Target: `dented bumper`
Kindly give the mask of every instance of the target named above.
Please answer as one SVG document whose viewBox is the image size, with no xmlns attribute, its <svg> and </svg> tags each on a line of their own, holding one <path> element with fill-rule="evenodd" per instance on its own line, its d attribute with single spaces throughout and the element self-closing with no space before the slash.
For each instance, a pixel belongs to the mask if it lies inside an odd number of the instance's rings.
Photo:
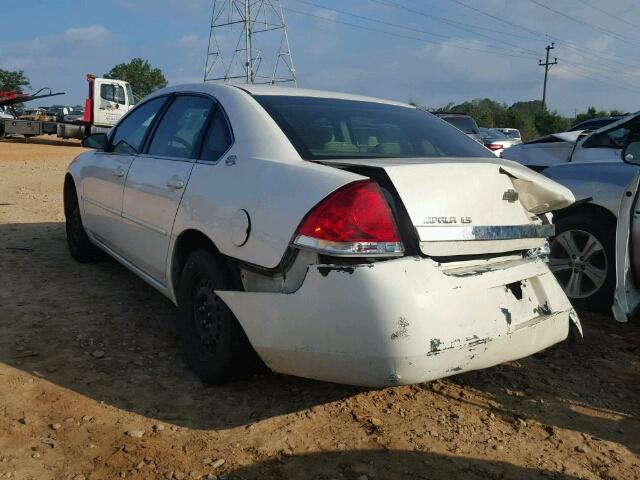
<svg viewBox="0 0 640 480">
<path fill-rule="evenodd" d="M 301 287 L 294 293 L 217 292 L 235 314 L 260 357 L 273 371 L 314 379 L 366 386 L 381 386 L 419 383 L 524 357 L 564 340 L 567 336 L 571 319 L 579 326 L 577 316 L 545 263 L 539 259 L 519 259 L 492 264 L 445 268 L 429 259 L 407 257 L 398 259 L 351 267 L 324 265 L 311 266 Z"/>
</svg>

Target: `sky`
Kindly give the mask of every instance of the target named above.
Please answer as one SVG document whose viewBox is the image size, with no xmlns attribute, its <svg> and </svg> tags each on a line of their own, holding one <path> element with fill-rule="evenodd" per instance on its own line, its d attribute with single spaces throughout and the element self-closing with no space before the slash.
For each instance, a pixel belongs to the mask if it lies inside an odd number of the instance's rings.
<svg viewBox="0 0 640 480">
<path fill-rule="evenodd" d="M 282 0 L 291 50 L 300 87 L 342 91 L 413 102 L 430 107 L 486 97 L 508 104 L 541 98 L 544 69 L 537 64 L 545 56 L 545 45 L 556 42 L 550 56 L 559 60 L 549 71 L 547 106 L 569 116 L 592 105 L 602 109 L 640 110 L 640 4 L 635 0 L 443 0 Z M 2 0 L 2 34 L 0 38 L 0 69 L 24 70 L 35 90 L 45 86 L 67 94 L 40 102 L 39 106 L 57 103 L 82 104 L 86 95 L 85 73 L 103 74 L 116 64 L 141 56 L 163 71 L 170 84 L 202 82 L 208 43 L 213 0 Z M 223 50 L 234 43 L 236 34 L 221 32 L 220 40 Z M 265 65 L 271 57 L 268 38 L 262 45 Z"/>
</svg>

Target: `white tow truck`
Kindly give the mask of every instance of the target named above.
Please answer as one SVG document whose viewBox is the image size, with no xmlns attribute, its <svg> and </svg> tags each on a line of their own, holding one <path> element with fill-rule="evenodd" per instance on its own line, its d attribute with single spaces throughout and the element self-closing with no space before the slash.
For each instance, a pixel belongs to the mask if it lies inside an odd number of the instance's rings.
<svg viewBox="0 0 640 480">
<path fill-rule="evenodd" d="M 32 95 L 15 92 L 0 92 L 0 104 L 8 108 L 14 118 L 0 118 L 0 135 L 20 135 L 27 137 L 48 134 L 63 138 L 76 138 L 81 139 L 88 135 L 95 133 L 105 133 L 117 123 L 119 119 L 133 107 L 135 103 L 131 85 L 125 81 L 96 77 L 89 73 L 87 77 L 88 87 L 88 97 L 85 102 L 84 117 L 73 121 L 47 121 L 36 119 L 30 119 L 18 118 L 14 106 L 19 103 L 58 94 L 40 95 Z"/>
</svg>

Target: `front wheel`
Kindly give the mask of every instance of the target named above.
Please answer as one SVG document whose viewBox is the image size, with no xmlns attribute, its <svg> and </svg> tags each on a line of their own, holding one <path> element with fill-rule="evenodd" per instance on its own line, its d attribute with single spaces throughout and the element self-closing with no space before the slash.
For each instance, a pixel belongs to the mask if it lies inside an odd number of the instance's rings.
<svg viewBox="0 0 640 480">
<path fill-rule="evenodd" d="M 83 226 L 79 205 L 75 197 L 72 199 L 68 199 L 68 204 L 65 209 L 65 222 L 67 241 L 69 251 L 72 258 L 81 263 L 89 263 L 94 261 L 99 258 L 100 252 L 91 242 Z M 74 190 L 71 195 L 76 195 Z"/>
<path fill-rule="evenodd" d="M 615 222 L 601 215 L 584 215 L 561 217 L 556 223 L 556 235 L 550 242 L 550 267 L 567 296 L 576 307 L 586 310 L 597 311 L 605 311 L 611 308 L 615 286 Z"/>
<path fill-rule="evenodd" d="M 258 370 L 262 364 L 249 342 L 239 323 L 231 311 L 217 295 L 216 290 L 232 290 L 232 282 L 224 264 L 212 252 L 200 250 L 193 253 L 187 261 L 180 278 L 178 295 L 179 307 L 179 323 L 178 328 L 188 365 L 204 383 L 217 384 L 246 377 Z"/>
</svg>

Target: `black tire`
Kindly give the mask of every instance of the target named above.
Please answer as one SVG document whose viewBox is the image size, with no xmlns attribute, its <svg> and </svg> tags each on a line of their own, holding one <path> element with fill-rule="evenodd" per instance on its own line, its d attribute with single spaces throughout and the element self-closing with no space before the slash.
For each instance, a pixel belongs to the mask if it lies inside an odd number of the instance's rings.
<svg viewBox="0 0 640 480">
<path fill-rule="evenodd" d="M 83 225 L 76 193 L 74 188 L 65 199 L 67 203 L 65 206 L 65 221 L 67 241 L 69 252 L 72 258 L 80 263 L 90 263 L 96 261 L 100 256 L 100 251 L 96 246 L 92 244 L 88 237 Z"/>
<path fill-rule="evenodd" d="M 573 305 L 577 308 L 590 311 L 609 312 L 612 304 L 616 281 L 615 268 L 615 244 L 616 222 L 603 215 L 597 214 L 579 214 L 562 217 L 555 221 L 556 233 L 550 244 L 551 248 L 550 263 L 551 268 Z M 579 248 L 575 259 L 568 255 L 566 247 L 567 238 L 573 238 L 573 244 Z M 584 252 L 588 242 L 593 242 L 594 238 L 599 244 L 593 243 L 592 252 L 588 258 L 579 254 Z M 573 275 L 581 279 L 569 284 Z M 584 288 L 575 288 L 581 281 Z"/>
<path fill-rule="evenodd" d="M 197 250 L 189 257 L 182 271 L 178 288 L 179 318 L 178 330 L 188 365 L 204 383 L 218 384 L 247 377 L 261 369 L 262 363 L 250 344 L 241 326 L 231 311 L 221 299 L 215 294 L 215 290 L 233 290 L 233 283 L 226 267 L 213 253 L 205 250 Z"/>
</svg>

